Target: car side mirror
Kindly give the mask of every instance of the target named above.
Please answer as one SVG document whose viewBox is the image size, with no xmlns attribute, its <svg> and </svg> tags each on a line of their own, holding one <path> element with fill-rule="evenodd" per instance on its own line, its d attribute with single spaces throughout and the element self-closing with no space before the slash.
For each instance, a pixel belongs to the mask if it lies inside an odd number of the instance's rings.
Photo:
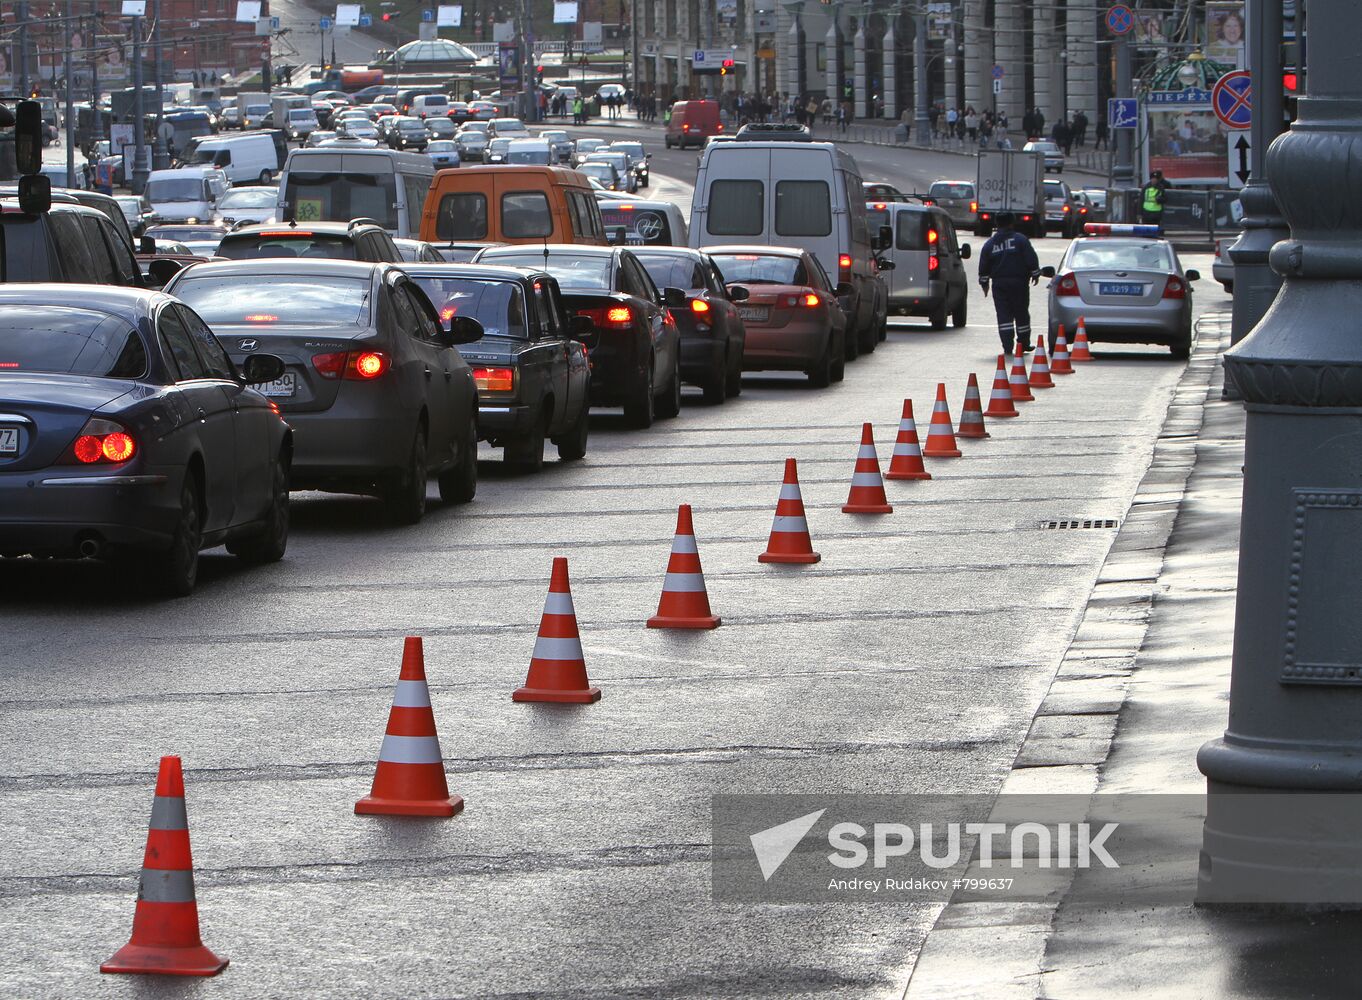
<svg viewBox="0 0 1362 1000">
<path fill-rule="evenodd" d="M 873 243 L 873 249 L 878 250 L 886 249 L 891 246 L 893 241 L 893 232 L 891 227 L 887 225 L 879 226 L 877 235 Z"/>
<path fill-rule="evenodd" d="M 1054 278 L 1056 274 L 1055 268 L 1051 266 L 1045 266 L 1040 269 L 1040 273 L 1043 277 L 1050 278 Z"/>
<path fill-rule="evenodd" d="M 145 226 L 144 229 L 144 234 L 139 237 L 138 252 L 146 254 L 156 254 L 156 242 L 154 238 L 145 234 Z"/>
<path fill-rule="evenodd" d="M 745 286 L 737 284 L 727 286 L 727 292 L 729 300 L 735 302 L 746 301 L 750 296 L 750 290 Z"/>
<path fill-rule="evenodd" d="M 882 271 L 893 271 L 896 267 L 896 262 L 892 260 L 877 258 L 875 260 L 877 270 Z"/>
<path fill-rule="evenodd" d="M 450 343 L 443 346 L 450 346 L 473 343 L 484 338 L 484 329 L 481 323 L 473 317 L 465 316 L 453 316 L 443 332 L 448 335 Z"/>
<path fill-rule="evenodd" d="M 970 244 L 962 244 L 959 249 L 959 255 L 963 261 L 964 260 L 970 259 L 972 255 L 972 248 Z"/>
<path fill-rule="evenodd" d="M 1189 282 L 1200 280 L 1201 276 L 1200 272 L 1195 269 L 1190 269 L 1185 272 L 1185 277 Z"/>
<path fill-rule="evenodd" d="M 266 383 L 274 381 L 281 377 L 286 370 L 284 361 L 276 355 L 270 354 L 252 354 L 246 358 L 241 368 L 242 379 L 246 384 L 251 385 Z"/>
<path fill-rule="evenodd" d="M 145 285 L 152 288 L 162 288 L 172 280 L 187 264 L 181 261 L 162 257 L 148 263 Z"/>
<path fill-rule="evenodd" d="M 667 287 L 663 289 L 663 304 L 671 308 L 680 308 L 686 306 L 688 301 L 687 293 L 681 289 L 673 287 Z"/>
<path fill-rule="evenodd" d="M 840 298 L 849 297 L 855 293 L 855 288 L 850 282 L 839 282 L 835 289 L 835 294 Z"/>
</svg>

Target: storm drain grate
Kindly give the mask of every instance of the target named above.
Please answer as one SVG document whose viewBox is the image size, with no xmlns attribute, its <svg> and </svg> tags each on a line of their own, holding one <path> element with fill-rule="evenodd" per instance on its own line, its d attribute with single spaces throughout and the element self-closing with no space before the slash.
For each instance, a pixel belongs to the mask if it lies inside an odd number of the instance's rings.
<svg viewBox="0 0 1362 1000">
<path fill-rule="evenodd" d="M 1043 520 L 1039 522 L 1040 529 L 1045 530 L 1105 529 L 1112 529 L 1120 527 L 1120 521 L 1116 519 L 1061 519 L 1057 520 Z"/>
</svg>

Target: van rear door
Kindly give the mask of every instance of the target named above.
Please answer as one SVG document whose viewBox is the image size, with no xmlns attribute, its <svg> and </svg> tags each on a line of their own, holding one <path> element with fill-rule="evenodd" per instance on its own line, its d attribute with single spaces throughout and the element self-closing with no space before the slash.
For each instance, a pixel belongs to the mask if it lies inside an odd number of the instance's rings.
<svg viewBox="0 0 1362 1000">
<path fill-rule="evenodd" d="M 804 249 L 816 256 L 829 276 L 839 275 L 839 254 L 852 252 L 849 246 L 847 207 L 839 190 L 837 164 L 828 149 L 803 147 L 797 144 L 784 144 L 771 147 L 769 171 L 772 189 L 768 197 L 770 217 L 767 243 Z M 862 197 L 858 187 L 856 197 Z"/>
<path fill-rule="evenodd" d="M 709 148 L 706 155 L 703 189 L 693 201 L 690 243 L 692 247 L 699 247 L 737 243 L 771 244 L 769 223 L 771 194 L 768 183 L 772 170 L 771 149 L 765 145 L 728 143 Z"/>
</svg>

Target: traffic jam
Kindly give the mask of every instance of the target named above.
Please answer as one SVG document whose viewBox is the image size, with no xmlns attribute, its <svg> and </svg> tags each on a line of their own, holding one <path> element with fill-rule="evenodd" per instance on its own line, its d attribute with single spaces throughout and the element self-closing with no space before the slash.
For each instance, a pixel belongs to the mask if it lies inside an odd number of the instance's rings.
<svg viewBox="0 0 1362 1000">
<path fill-rule="evenodd" d="M 797 125 L 751 124 L 726 134 L 710 101 L 674 107 L 665 145 L 700 146 L 691 211 L 644 195 L 654 181 L 643 141 L 574 137 L 564 128 L 533 130 L 490 103 L 452 101 L 443 92 L 371 92 L 240 98 L 236 126 L 197 137 L 181 151 L 182 166 L 152 172 L 141 197 L 55 187 L 38 164 L 31 101 L 17 105 L 18 186 L 0 191 L 5 266 L 0 291 L 0 557 L 106 560 L 152 593 L 179 597 L 194 591 L 200 551 L 220 546 L 246 563 L 276 562 L 287 554 L 290 494 L 309 490 L 375 497 L 391 524 L 419 523 L 435 490 L 442 504 L 466 504 L 477 495 L 480 447 L 497 448 L 507 471 L 538 473 L 551 443 L 562 463 L 587 458 L 592 421 L 611 408 L 637 431 L 684 416 L 688 386 L 710 407 L 763 385 L 748 373 L 799 373 L 815 391 L 842 381 L 849 363 L 874 352 L 895 316 L 922 316 L 934 330 L 967 326 L 969 232 L 988 237 L 1003 221 L 1037 237 L 1050 227 L 1073 240 L 1050 280 L 1045 339 L 1161 343 L 1185 358 L 1191 343 L 1191 281 L 1157 228 L 1072 221 L 1098 217 L 1093 198 L 1045 178 L 1041 153 L 996 153 L 1034 176 L 1030 204 L 988 204 L 986 152 L 977 182 L 942 180 L 923 196 L 862 178 L 854 156 Z M 1016 348 L 1030 351 L 1029 332 L 1017 326 Z"/>
</svg>

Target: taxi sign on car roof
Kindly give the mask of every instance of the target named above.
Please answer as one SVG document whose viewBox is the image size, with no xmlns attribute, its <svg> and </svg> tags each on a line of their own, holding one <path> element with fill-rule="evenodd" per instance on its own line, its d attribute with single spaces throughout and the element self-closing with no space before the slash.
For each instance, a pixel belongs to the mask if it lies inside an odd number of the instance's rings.
<svg viewBox="0 0 1362 1000">
<path fill-rule="evenodd" d="M 1090 236 L 1129 236 L 1159 238 L 1161 233 L 1158 225 L 1094 223 L 1087 223 L 1084 227 L 1084 234 Z"/>
</svg>

